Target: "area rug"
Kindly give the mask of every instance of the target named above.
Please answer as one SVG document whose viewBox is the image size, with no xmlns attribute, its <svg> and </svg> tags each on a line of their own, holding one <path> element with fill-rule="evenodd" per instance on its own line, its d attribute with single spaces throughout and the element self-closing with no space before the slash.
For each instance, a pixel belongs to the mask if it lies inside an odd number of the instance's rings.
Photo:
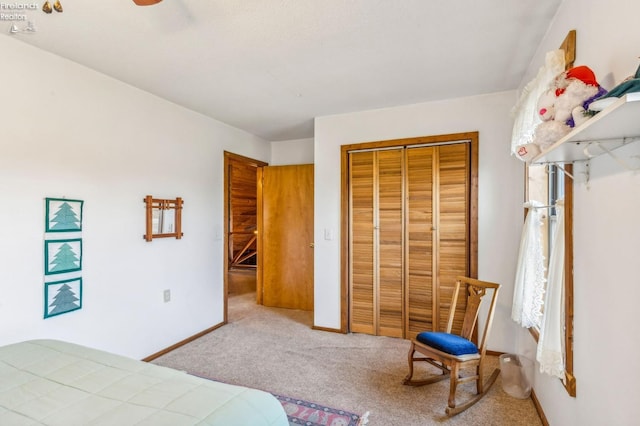
<svg viewBox="0 0 640 426">
<path fill-rule="evenodd" d="M 323 406 L 315 403 L 279 395 L 273 394 L 281 403 L 287 415 L 290 426 L 296 426 L 300 425 L 307 426 L 362 426 L 367 424 L 368 420 L 368 412 L 362 416 L 342 410 Z"/>
<path fill-rule="evenodd" d="M 347 411 L 323 406 L 315 403 L 284 396 L 269 392 L 280 401 L 286 413 L 290 426 L 296 426 L 300 425 L 307 426 L 363 426 L 367 424 L 369 411 L 362 415 L 355 414 Z M 217 381 L 222 383 L 226 383 L 200 374 L 188 373 L 207 380 Z"/>
</svg>

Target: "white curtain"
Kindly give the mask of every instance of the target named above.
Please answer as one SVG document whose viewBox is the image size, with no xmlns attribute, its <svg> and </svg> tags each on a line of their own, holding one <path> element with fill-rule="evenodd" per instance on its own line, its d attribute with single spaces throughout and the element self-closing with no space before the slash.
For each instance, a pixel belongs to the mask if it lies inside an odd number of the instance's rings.
<svg viewBox="0 0 640 426">
<path fill-rule="evenodd" d="M 515 154 L 518 146 L 529 143 L 533 140 L 533 135 L 535 128 L 541 121 L 537 109 L 538 100 L 541 94 L 547 90 L 551 82 L 559 73 L 563 72 L 565 66 L 564 53 L 561 49 L 548 52 L 545 57 L 545 64 L 540 68 L 536 77 L 525 86 L 517 102 L 512 111 L 512 115 L 514 118 L 514 125 L 512 133 L 511 153 Z"/>
<path fill-rule="evenodd" d="M 564 200 L 557 200 L 556 205 L 557 222 L 551 251 L 549 269 L 544 308 L 537 349 L 537 360 L 540 365 L 540 371 L 563 379 L 565 378 L 564 347 L 564 263 L 565 252 L 564 223 Z"/>
<path fill-rule="evenodd" d="M 540 319 L 544 293 L 545 281 L 545 266 L 542 242 L 542 217 L 543 211 L 537 208 L 543 205 L 536 201 L 530 201 L 524 205 L 528 210 L 521 237 L 514 289 L 514 293 L 512 309 L 512 319 L 522 326 L 527 328 L 540 326 Z"/>
</svg>

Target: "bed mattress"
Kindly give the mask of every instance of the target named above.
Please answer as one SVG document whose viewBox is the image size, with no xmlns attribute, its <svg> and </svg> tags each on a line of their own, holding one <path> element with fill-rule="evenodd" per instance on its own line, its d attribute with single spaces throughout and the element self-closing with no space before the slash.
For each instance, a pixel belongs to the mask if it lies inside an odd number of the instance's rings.
<svg viewBox="0 0 640 426">
<path fill-rule="evenodd" d="M 33 340 L 0 347 L 0 425 L 58 425 L 62 426 L 81 425 L 160 425 L 288 426 L 286 414 L 279 401 L 269 393 L 253 389 L 221 383 L 193 376 L 180 371 L 74 344 L 55 340 Z"/>
</svg>

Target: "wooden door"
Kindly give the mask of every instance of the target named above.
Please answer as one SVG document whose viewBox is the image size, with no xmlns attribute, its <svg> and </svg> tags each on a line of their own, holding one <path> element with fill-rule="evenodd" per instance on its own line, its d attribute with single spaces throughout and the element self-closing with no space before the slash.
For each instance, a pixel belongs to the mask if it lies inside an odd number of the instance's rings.
<svg viewBox="0 0 640 426">
<path fill-rule="evenodd" d="M 433 210 L 434 206 L 434 182 L 436 153 L 433 147 L 410 148 L 406 150 L 407 162 L 406 176 L 407 194 L 407 226 L 405 254 L 406 264 L 407 298 L 406 302 L 408 335 L 412 336 L 421 331 L 434 329 L 434 293 L 433 289 L 436 278 L 434 272 L 434 266 L 436 259 L 434 248 L 434 233 L 435 227 Z"/>
<path fill-rule="evenodd" d="M 469 276 L 470 221 L 470 176 L 469 143 L 459 143 L 438 147 L 437 200 L 436 236 L 437 252 L 437 275 L 438 279 L 434 286 L 436 293 L 434 305 L 439 307 L 435 320 L 434 329 L 442 331 L 445 329 L 456 277 L 460 275 Z M 466 303 L 466 295 L 460 291 L 452 331 L 457 332 L 461 331 Z"/>
<path fill-rule="evenodd" d="M 403 224 L 403 150 L 385 150 L 377 153 L 377 186 L 375 194 L 377 198 L 377 217 L 375 221 L 377 250 L 376 250 L 378 270 L 377 290 L 378 296 L 378 319 L 377 334 L 382 336 L 403 337 Z"/>
<path fill-rule="evenodd" d="M 445 328 L 454 284 L 457 276 L 471 274 L 471 224 L 471 143 L 467 141 L 452 143 L 401 147 L 394 149 L 349 152 L 349 248 L 350 331 L 412 339 L 418 331 L 441 330 Z M 466 305 L 463 294 L 458 301 L 459 314 L 456 318 L 461 318 Z M 461 326 L 456 319 L 453 330 Z"/>
<path fill-rule="evenodd" d="M 403 152 L 399 149 L 376 152 L 356 152 L 351 155 L 352 184 L 350 201 L 352 210 L 350 221 L 352 248 L 351 253 L 351 303 L 354 308 L 351 323 L 351 331 L 402 338 L 403 332 L 403 223 Z"/>
<path fill-rule="evenodd" d="M 264 166 L 259 174 L 259 229 L 258 288 L 262 295 L 262 303 L 266 306 L 306 310 L 313 310 L 313 236 L 314 232 L 313 223 L 314 200 L 313 189 L 313 165 L 295 165 L 291 166 Z"/>
<path fill-rule="evenodd" d="M 469 202 L 470 188 L 470 167 L 468 142 L 445 145 L 407 149 L 407 244 L 406 251 L 407 297 L 407 337 L 412 338 L 420 331 L 429 330 L 443 331 L 446 327 L 451 299 L 457 275 L 469 275 L 470 218 Z M 465 297 L 461 292 L 454 323 L 454 331 L 459 330 L 466 305 Z"/>
<path fill-rule="evenodd" d="M 377 268 L 374 252 L 375 247 L 374 238 L 374 178 L 375 172 L 374 163 L 375 151 L 356 152 L 349 154 L 350 185 L 349 190 L 349 227 L 350 233 L 349 238 L 350 244 L 349 259 L 350 315 L 350 331 L 371 334 L 377 334 L 376 320 L 377 294 L 375 287 Z"/>
</svg>

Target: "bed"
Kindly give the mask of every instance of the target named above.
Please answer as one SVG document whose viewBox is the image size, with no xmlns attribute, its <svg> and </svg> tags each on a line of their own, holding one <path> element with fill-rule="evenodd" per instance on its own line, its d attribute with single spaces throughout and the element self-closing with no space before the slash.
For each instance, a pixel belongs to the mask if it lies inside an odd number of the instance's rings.
<svg viewBox="0 0 640 426">
<path fill-rule="evenodd" d="M 289 424 L 281 403 L 272 394 L 253 389 L 221 383 L 190 375 L 184 372 L 66 342 L 54 340 L 32 340 L 0 347 L 0 425 L 148 425 L 159 426 L 164 425 L 285 426 Z"/>
</svg>

